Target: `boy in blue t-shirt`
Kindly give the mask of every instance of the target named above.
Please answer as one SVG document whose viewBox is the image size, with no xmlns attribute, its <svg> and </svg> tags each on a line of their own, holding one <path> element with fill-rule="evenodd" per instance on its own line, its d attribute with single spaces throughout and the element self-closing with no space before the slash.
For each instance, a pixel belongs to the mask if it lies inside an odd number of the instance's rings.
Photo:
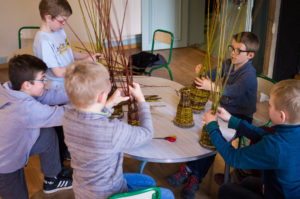
<svg viewBox="0 0 300 199">
<path fill-rule="evenodd" d="M 252 59 L 254 58 L 255 54 L 259 47 L 259 39 L 254 33 L 248 32 L 242 32 L 233 36 L 232 44 L 228 48 L 230 51 L 231 59 L 229 59 L 224 62 L 223 69 L 227 75 L 230 67 L 233 63 L 233 67 L 231 71 L 226 85 L 223 91 L 223 94 L 220 101 L 221 106 L 227 109 L 230 113 L 251 123 L 252 122 L 253 114 L 256 110 L 257 82 L 256 75 L 256 71 L 252 65 Z M 216 155 L 189 162 L 185 165 L 182 165 L 179 171 L 168 177 L 168 181 L 173 187 L 177 187 L 183 183 L 185 184 L 181 194 L 183 198 L 190 199 L 194 198 L 195 192 L 199 188 L 199 184 L 205 176 L 213 162 L 215 158 Z M 211 81 L 214 82 L 216 74 L 216 68 L 211 71 L 211 79 L 207 78 L 201 78 L 196 77 L 195 82 L 197 88 L 207 90 L 211 90 Z M 194 70 L 198 73 L 200 70 L 202 65 L 198 64 Z"/>
<path fill-rule="evenodd" d="M 40 29 L 36 34 L 34 41 L 34 47 L 33 45 L 34 54 L 45 62 L 48 68 L 46 75 L 50 82 L 52 87 L 63 87 L 64 79 L 66 68 L 76 60 L 88 60 L 95 61 L 96 57 L 100 57 L 101 54 L 97 53 L 92 55 L 92 57 L 86 53 L 82 53 L 72 50 L 71 47 L 70 42 L 63 28 L 72 12 L 71 6 L 69 4 L 67 0 L 41 0 L 39 7 L 40 14 L 42 21 Z"/>
<path fill-rule="evenodd" d="M 206 128 L 210 135 L 211 140 L 220 154 L 229 165 L 236 168 L 247 169 L 258 169 L 263 170 L 264 193 L 261 187 L 255 191 L 253 189 L 255 181 L 247 178 L 240 184 L 226 183 L 220 187 L 218 198 L 228 198 L 232 199 L 239 198 L 286 198 L 293 199 L 300 198 L 300 147 L 299 143 L 300 139 L 300 80 L 284 80 L 274 85 L 271 90 L 269 104 L 269 116 L 273 124 L 272 128 L 276 132 L 271 134 L 260 128 L 253 126 L 248 123 L 233 116 L 222 108 L 219 108 L 217 115 L 213 115 L 210 111 L 203 115 L 203 123 L 207 124 Z M 238 136 L 245 136 L 250 139 L 261 140 L 254 145 L 238 149 L 233 148 L 231 144 L 227 142 L 222 136 L 216 122 L 217 116 L 228 123 L 228 127 L 237 130 Z"/>
</svg>

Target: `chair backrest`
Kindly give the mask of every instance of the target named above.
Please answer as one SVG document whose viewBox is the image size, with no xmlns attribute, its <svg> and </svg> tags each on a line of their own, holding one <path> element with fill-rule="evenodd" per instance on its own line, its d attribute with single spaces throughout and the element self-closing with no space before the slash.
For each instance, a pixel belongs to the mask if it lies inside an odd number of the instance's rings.
<svg viewBox="0 0 300 199">
<path fill-rule="evenodd" d="M 170 63 L 172 54 L 173 47 L 174 37 L 173 33 L 170 32 L 165 30 L 159 29 L 158 29 L 154 31 L 152 44 L 151 53 L 153 53 L 155 47 L 155 43 L 158 42 L 165 43 L 163 44 L 168 44 L 170 47 L 170 51 L 169 55 L 168 64 Z"/>
<path fill-rule="evenodd" d="M 157 187 L 150 187 L 139 190 L 130 192 L 128 192 L 115 194 L 109 197 L 108 199 L 160 199 L 161 197 L 161 193 L 159 188 Z"/>
<path fill-rule="evenodd" d="M 257 91 L 257 100 L 258 102 L 268 100 L 268 98 L 266 100 L 266 96 L 269 97 L 270 96 L 270 92 L 272 87 L 275 83 L 277 83 L 276 81 L 263 75 L 257 75 L 258 88 Z"/>
<path fill-rule="evenodd" d="M 34 29 L 37 30 L 41 27 L 37 26 L 24 26 L 20 28 L 19 27 L 18 33 L 18 37 L 19 49 L 23 48 L 22 47 L 22 38 L 29 40 L 31 41 L 29 42 L 33 42 L 34 35 L 33 33 L 29 34 L 30 36 L 30 38 L 24 37 L 22 33 L 23 30 L 30 30 Z"/>
</svg>

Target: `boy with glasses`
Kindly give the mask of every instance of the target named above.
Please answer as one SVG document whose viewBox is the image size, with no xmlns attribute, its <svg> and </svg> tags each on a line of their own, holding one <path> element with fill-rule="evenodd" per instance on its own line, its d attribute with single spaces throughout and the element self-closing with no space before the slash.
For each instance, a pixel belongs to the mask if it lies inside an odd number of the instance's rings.
<svg viewBox="0 0 300 199">
<path fill-rule="evenodd" d="M 67 0 L 41 0 L 39 6 L 40 15 L 42 20 L 40 31 L 37 32 L 35 37 L 33 49 L 36 56 L 41 59 L 45 62 L 48 68 L 46 75 L 47 79 L 50 80 L 47 85 L 47 87 L 64 88 L 64 77 L 66 70 L 66 68 L 76 60 L 91 60 L 95 61 L 100 55 L 99 53 L 93 54 L 91 58 L 88 54 L 84 53 L 77 52 L 71 49 L 70 42 L 64 30 L 64 25 L 66 24 L 69 17 L 72 13 L 72 9 Z M 62 129 L 62 127 L 55 127 L 59 140 L 61 163 L 63 166 L 64 159 L 70 160 L 69 153 L 65 144 Z"/>
<path fill-rule="evenodd" d="M 233 36 L 232 44 L 229 47 L 231 59 L 229 59 L 224 62 L 223 69 L 227 75 L 232 64 L 234 66 L 230 72 L 228 80 L 223 92 L 220 102 L 221 106 L 228 110 L 232 115 L 244 119 L 250 123 L 252 122 L 253 114 L 256 110 L 257 84 L 256 71 L 252 65 L 252 59 L 254 58 L 255 54 L 259 47 L 259 40 L 257 36 L 250 32 L 242 32 Z M 174 188 L 186 182 L 182 191 L 181 194 L 183 198 L 190 199 L 194 198 L 195 192 L 199 188 L 199 184 L 205 176 L 213 162 L 215 158 L 216 155 L 190 162 L 182 166 L 178 172 L 168 177 L 168 181 Z M 194 81 L 198 89 L 211 90 L 211 83 L 214 82 L 216 74 L 216 68 L 211 71 L 211 78 L 203 78 L 201 79 L 197 77 Z M 200 63 L 195 69 L 198 74 L 202 66 Z"/>
<path fill-rule="evenodd" d="M 24 199 L 28 198 L 28 192 L 25 178 L 24 169 L 31 155 L 39 154 L 41 169 L 44 175 L 44 183 L 43 188 L 45 193 L 52 193 L 59 190 L 72 188 L 72 179 L 59 176 L 61 170 L 58 141 L 55 131 L 52 127 L 62 125 L 62 118 L 65 110 L 65 106 L 54 106 L 58 104 L 68 103 L 67 95 L 63 89 L 55 89 L 45 90 L 45 72 L 47 68 L 46 64 L 41 60 L 31 55 L 18 55 L 9 60 L 9 78 L 10 82 L 0 84 L 0 126 L 3 127 L 0 132 L 0 196 L 4 199 L 15 199 L 20 198 Z"/>
<path fill-rule="evenodd" d="M 35 55 L 41 59 L 45 62 L 48 68 L 46 75 L 49 80 L 52 87 L 63 87 L 64 79 L 66 68 L 76 60 L 90 60 L 95 61 L 97 57 L 101 57 L 99 53 L 93 54 L 91 58 L 90 54 L 77 52 L 71 49 L 70 42 L 64 30 L 64 26 L 72 13 L 72 9 L 67 0 L 41 0 L 39 7 L 40 14 L 42 21 L 40 29 L 36 34 L 33 48 Z"/>
</svg>

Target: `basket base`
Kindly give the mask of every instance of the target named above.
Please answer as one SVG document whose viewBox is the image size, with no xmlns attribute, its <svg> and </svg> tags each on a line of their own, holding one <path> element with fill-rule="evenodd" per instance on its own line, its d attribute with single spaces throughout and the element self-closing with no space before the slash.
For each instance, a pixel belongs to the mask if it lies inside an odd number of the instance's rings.
<svg viewBox="0 0 300 199">
<path fill-rule="evenodd" d="M 192 123 L 183 124 L 179 123 L 175 120 L 173 120 L 173 123 L 177 126 L 181 128 L 189 128 L 194 126 L 194 121 L 190 122 Z"/>
<path fill-rule="evenodd" d="M 205 148 L 212 150 L 216 150 L 216 147 L 213 145 L 209 145 L 199 142 L 200 145 Z"/>
<path fill-rule="evenodd" d="M 124 116 L 124 112 L 119 112 L 121 113 L 114 114 L 113 113 L 110 117 L 110 119 L 118 118 L 116 119 L 122 119 Z"/>
</svg>

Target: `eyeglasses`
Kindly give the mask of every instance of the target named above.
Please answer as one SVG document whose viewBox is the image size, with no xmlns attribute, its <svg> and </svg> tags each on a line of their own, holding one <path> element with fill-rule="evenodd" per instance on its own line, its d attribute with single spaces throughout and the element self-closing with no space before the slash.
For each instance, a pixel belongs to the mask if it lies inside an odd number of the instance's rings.
<svg viewBox="0 0 300 199">
<path fill-rule="evenodd" d="M 66 24 L 67 19 L 60 20 L 56 18 L 55 19 L 59 24 L 63 26 L 64 25 Z"/>
<path fill-rule="evenodd" d="M 255 51 L 244 50 L 238 49 L 240 48 L 234 48 L 231 44 L 230 46 L 229 44 L 228 49 L 231 53 L 233 50 L 235 54 L 238 55 L 243 52 L 253 52 Z"/>
<path fill-rule="evenodd" d="M 48 79 L 44 78 L 40 79 L 35 79 L 30 81 L 33 81 L 44 82 L 44 83 L 48 81 Z"/>
</svg>

